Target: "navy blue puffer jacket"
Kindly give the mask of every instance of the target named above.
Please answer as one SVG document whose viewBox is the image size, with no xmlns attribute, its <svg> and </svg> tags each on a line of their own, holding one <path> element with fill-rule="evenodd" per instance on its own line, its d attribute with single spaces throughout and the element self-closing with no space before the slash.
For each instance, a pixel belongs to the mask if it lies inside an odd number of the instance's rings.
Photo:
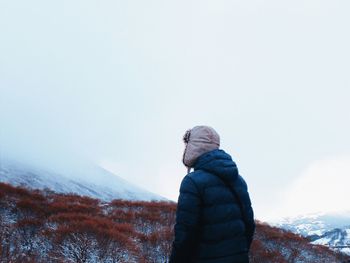
<svg viewBox="0 0 350 263">
<path fill-rule="evenodd" d="M 232 160 L 231 156 L 226 153 L 222 150 L 213 150 L 200 156 L 195 163 L 193 172 L 185 176 L 181 184 L 176 215 L 176 223 L 174 229 L 175 233 L 175 237 L 170 258 L 170 263 L 245 263 L 249 262 L 248 253 L 253 237 L 255 226 L 250 198 L 247 189 L 247 185 L 244 180 L 239 174 L 236 165 Z M 229 189 L 228 184 L 236 190 L 242 203 L 247 224 L 245 225 L 238 201 L 235 197 L 234 193 Z"/>
</svg>

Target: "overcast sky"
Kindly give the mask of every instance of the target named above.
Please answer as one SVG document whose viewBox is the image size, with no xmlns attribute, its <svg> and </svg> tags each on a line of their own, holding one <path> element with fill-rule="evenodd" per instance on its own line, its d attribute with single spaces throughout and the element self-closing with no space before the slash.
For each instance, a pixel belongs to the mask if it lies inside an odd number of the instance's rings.
<svg viewBox="0 0 350 263">
<path fill-rule="evenodd" d="M 181 162 L 183 148 L 182 137 L 186 129 L 201 124 L 213 126 L 221 136 L 223 149 L 232 155 L 248 184 L 257 219 L 266 219 L 282 215 L 348 208 L 346 195 L 350 184 L 350 33 L 350 2 L 346 0 L 317 0 L 193 1 L 147 1 L 95 0 L 30 1 L 2 0 L 0 5 L 0 145 L 2 154 L 48 166 L 63 165 L 77 158 L 85 158 L 101 165 L 134 183 L 173 200 L 177 199 L 179 185 L 186 171 Z"/>
</svg>

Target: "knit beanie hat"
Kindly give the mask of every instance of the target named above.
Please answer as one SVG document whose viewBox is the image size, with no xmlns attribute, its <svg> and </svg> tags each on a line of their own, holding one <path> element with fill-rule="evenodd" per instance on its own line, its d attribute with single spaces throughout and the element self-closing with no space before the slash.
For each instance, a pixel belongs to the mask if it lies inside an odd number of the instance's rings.
<svg viewBox="0 0 350 263">
<path fill-rule="evenodd" d="M 211 127 L 207 126 L 196 126 L 188 131 L 187 130 L 183 138 L 184 142 L 185 142 L 186 146 L 183 156 L 183 162 L 186 167 L 188 167 L 188 172 L 190 169 L 194 164 L 198 157 L 205 153 L 220 148 L 220 137 L 218 133 Z"/>
</svg>

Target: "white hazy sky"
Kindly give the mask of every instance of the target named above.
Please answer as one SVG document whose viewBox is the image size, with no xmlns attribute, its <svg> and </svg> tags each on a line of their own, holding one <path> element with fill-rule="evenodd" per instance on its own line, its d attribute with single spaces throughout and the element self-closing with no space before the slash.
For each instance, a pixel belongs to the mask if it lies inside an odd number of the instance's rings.
<svg viewBox="0 0 350 263">
<path fill-rule="evenodd" d="M 185 130 L 198 124 L 206 124 L 215 127 L 222 137 L 222 147 L 233 156 L 248 184 L 257 218 L 266 219 L 282 215 L 334 209 L 347 209 L 345 193 L 350 183 L 350 35 L 350 2 L 346 0 L 296 0 L 292 1 L 270 0 L 237 1 L 207 0 L 165 1 L 77 0 L 57 1 L 35 0 L 31 1 L 1 0 L 0 5 L 0 140 L 1 153 L 49 166 L 58 166 L 82 157 L 103 165 L 117 174 L 147 189 L 172 199 L 177 200 L 179 184 L 186 171 L 181 162 L 183 148 L 182 137 Z"/>
</svg>

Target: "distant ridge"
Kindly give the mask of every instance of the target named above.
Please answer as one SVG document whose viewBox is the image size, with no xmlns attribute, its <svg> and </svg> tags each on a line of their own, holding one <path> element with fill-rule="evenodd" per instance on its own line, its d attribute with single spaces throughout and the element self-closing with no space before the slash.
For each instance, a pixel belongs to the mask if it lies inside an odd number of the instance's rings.
<svg viewBox="0 0 350 263">
<path fill-rule="evenodd" d="M 274 223 L 274 225 L 308 238 L 313 244 L 324 245 L 337 251 L 340 251 L 349 255 L 350 255 L 350 211 L 340 211 L 338 212 L 316 213 L 286 218 L 278 222 Z"/>
<path fill-rule="evenodd" d="M 65 172 L 53 172 L 48 169 L 26 164 L 17 161 L 2 158 L 0 161 L 0 182 L 8 183 L 15 186 L 24 186 L 33 189 L 49 189 L 58 193 L 71 193 L 100 199 L 106 201 L 117 199 L 148 201 L 165 201 L 167 199 L 136 186 L 108 171 L 96 165 L 89 164 L 85 167 L 78 170 L 74 170 Z"/>
</svg>

